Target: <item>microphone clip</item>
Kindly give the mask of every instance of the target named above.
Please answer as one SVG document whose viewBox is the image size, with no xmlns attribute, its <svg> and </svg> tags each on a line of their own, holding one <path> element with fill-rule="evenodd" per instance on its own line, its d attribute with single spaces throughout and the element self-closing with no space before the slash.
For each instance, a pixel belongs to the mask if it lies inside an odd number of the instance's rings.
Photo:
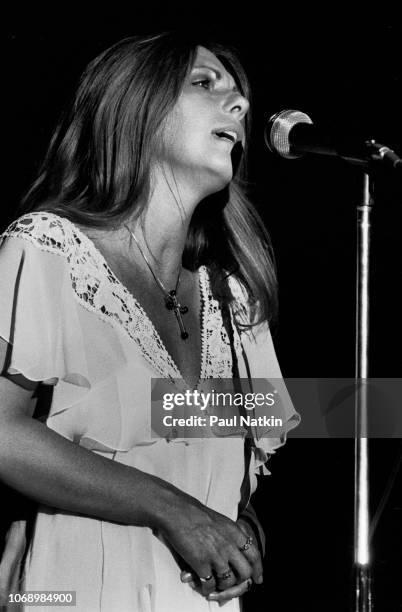
<svg viewBox="0 0 402 612">
<path fill-rule="evenodd" d="M 402 171 L 402 160 L 393 150 L 388 147 L 373 140 L 369 140 L 365 142 L 369 156 L 370 161 L 375 163 L 379 162 L 389 165 L 387 166 L 397 170 Z"/>
</svg>

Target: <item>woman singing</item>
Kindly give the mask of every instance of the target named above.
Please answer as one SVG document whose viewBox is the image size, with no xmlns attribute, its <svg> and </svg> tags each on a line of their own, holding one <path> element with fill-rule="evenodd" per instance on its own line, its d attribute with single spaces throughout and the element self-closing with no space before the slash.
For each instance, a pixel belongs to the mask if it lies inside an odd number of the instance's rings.
<svg viewBox="0 0 402 612">
<path fill-rule="evenodd" d="M 281 378 L 268 326 L 275 309 L 275 277 L 267 236 L 260 219 L 242 191 L 249 124 L 248 82 L 234 53 L 217 45 L 199 45 L 170 33 L 122 40 L 96 58 L 85 70 L 73 100 L 55 132 L 38 177 L 25 198 L 20 214 L 2 235 L 0 253 L 0 475 L 5 483 L 39 503 L 30 539 L 25 522 L 12 524 L 0 571 L 3 599 L 5 591 L 76 591 L 76 610 L 112 612 L 212 611 L 225 601 L 227 610 L 239 610 L 241 595 L 254 583 L 261 583 L 263 537 L 249 500 L 270 453 L 284 443 L 287 431 L 298 423 L 298 415 L 288 406 L 283 426 L 276 437 L 259 438 L 225 435 L 183 438 L 173 435 L 154 437 L 151 432 L 151 391 L 158 377 L 174 391 L 180 380 L 194 390 L 210 379 Z M 42 390 L 52 391 L 47 414 L 40 416 Z M 54 609 L 48 601 L 43 610 Z"/>
</svg>

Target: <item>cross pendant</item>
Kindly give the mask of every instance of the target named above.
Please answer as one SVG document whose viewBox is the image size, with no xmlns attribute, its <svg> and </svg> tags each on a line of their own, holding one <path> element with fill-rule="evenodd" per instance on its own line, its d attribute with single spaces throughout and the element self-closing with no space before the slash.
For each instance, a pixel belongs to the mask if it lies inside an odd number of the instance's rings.
<svg viewBox="0 0 402 612">
<path fill-rule="evenodd" d="M 173 310 L 177 320 L 179 326 L 181 338 L 184 340 L 187 339 L 189 334 L 185 328 L 184 323 L 182 318 L 182 314 L 186 314 L 188 311 L 188 306 L 181 306 L 177 298 L 176 291 L 172 289 L 165 298 L 165 302 L 167 310 Z"/>
</svg>

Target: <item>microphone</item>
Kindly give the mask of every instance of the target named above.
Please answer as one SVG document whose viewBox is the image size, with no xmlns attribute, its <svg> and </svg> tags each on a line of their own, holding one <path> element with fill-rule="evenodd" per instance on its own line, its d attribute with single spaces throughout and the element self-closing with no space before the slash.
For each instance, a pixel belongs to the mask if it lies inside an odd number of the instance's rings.
<svg viewBox="0 0 402 612">
<path fill-rule="evenodd" d="M 338 157 L 352 164 L 367 166 L 373 162 L 384 162 L 395 169 L 402 170 L 402 159 L 391 149 L 373 140 L 359 141 L 354 141 L 349 134 L 332 133 L 329 129 L 325 130 L 318 128 L 306 113 L 296 110 L 283 110 L 273 115 L 268 121 L 264 135 L 266 144 L 270 151 L 275 152 L 287 159 L 295 159 L 309 153 L 334 157 Z"/>
</svg>

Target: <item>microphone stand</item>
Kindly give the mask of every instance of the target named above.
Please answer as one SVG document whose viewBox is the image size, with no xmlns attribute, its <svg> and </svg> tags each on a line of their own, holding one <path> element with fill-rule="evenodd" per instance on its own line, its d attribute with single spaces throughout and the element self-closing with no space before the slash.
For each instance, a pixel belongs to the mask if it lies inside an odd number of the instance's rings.
<svg viewBox="0 0 402 612">
<path fill-rule="evenodd" d="M 355 403 L 355 439 L 354 504 L 354 564 L 355 586 L 355 612 L 372 612 L 372 604 L 370 566 L 369 516 L 369 470 L 368 455 L 367 412 L 368 408 L 367 401 L 368 355 L 369 335 L 369 276 L 371 227 L 370 218 L 374 201 L 372 196 L 373 190 L 373 182 L 368 173 L 364 173 L 364 180 L 362 204 L 357 207 L 357 268 L 356 291 L 356 351 L 355 380 L 356 384 Z"/>
<path fill-rule="evenodd" d="M 369 301 L 370 244 L 371 240 L 371 214 L 374 203 L 374 180 L 369 174 L 377 165 L 385 165 L 395 170 L 400 175 L 402 168 L 402 161 L 393 150 L 373 140 L 369 140 L 364 143 L 363 154 L 338 154 L 345 161 L 361 167 L 365 170 L 363 177 L 363 196 L 361 205 L 357 207 L 357 263 L 356 286 L 356 328 L 355 363 L 355 441 L 354 476 L 354 612 L 372 612 L 373 608 L 371 582 L 369 495 L 368 395 Z"/>
<path fill-rule="evenodd" d="M 363 196 L 361 205 L 357 207 L 357 263 L 356 286 L 356 341 L 355 364 L 355 445 L 354 470 L 354 567 L 355 587 L 354 612 L 372 612 L 373 608 L 371 582 L 369 494 L 369 463 L 368 408 L 369 320 L 369 285 L 371 226 L 370 220 L 374 202 L 374 180 L 369 172 L 378 164 L 387 165 L 401 175 L 402 161 L 393 150 L 373 140 L 369 140 L 364 143 L 366 151 L 364 157 L 342 156 L 345 161 L 362 167 L 366 170 L 363 176 Z"/>
<path fill-rule="evenodd" d="M 381 166 L 394 170 L 399 178 L 402 173 L 402 160 L 392 149 L 373 140 L 367 140 L 362 145 L 349 147 L 342 144 L 334 145 L 318 132 L 311 131 L 313 122 L 306 114 L 292 110 L 285 110 L 272 116 L 268 122 L 268 128 L 265 133 L 265 140 L 269 149 L 288 159 L 296 158 L 309 153 L 337 157 L 348 163 L 362 167 L 364 171 L 364 183 L 362 203 L 357 208 L 357 267 L 356 292 L 355 400 L 354 514 L 354 567 L 355 587 L 354 612 L 372 612 L 371 578 L 370 571 L 369 491 L 368 430 L 368 351 L 369 339 L 369 274 L 371 229 L 370 220 L 374 200 L 373 195 L 373 180 L 370 176 L 370 171 Z"/>
</svg>

